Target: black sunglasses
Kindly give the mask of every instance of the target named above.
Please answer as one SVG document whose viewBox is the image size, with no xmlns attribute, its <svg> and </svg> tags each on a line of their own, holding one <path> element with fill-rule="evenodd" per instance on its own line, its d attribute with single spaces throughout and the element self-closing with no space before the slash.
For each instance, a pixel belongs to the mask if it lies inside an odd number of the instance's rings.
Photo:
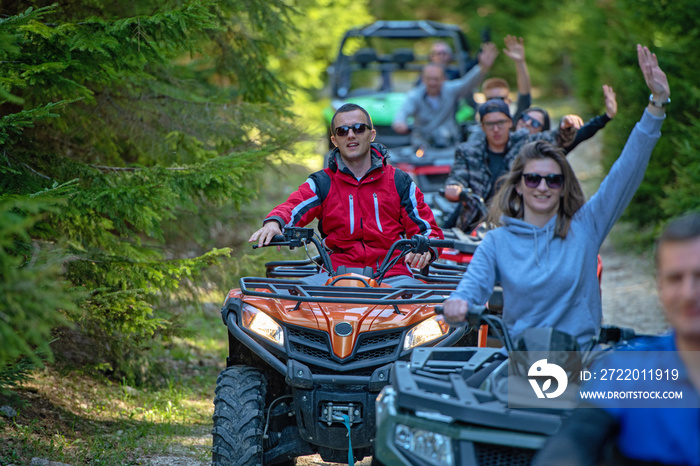
<svg viewBox="0 0 700 466">
<path fill-rule="evenodd" d="M 335 128 L 334 133 L 337 136 L 343 137 L 348 135 L 350 129 L 352 129 L 355 134 L 360 134 L 364 133 L 366 129 L 371 129 L 368 124 L 364 123 L 356 123 L 352 125 L 343 125 Z"/>
<path fill-rule="evenodd" d="M 545 179 L 547 186 L 552 189 L 557 189 L 563 187 L 564 178 L 563 174 L 550 174 L 545 176 L 535 173 L 525 173 L 522 175 L 525 185 L 530 188 L 536 188 L 539 186 L 542 179 Z"/>
<path fill-rule="evenodd" d="M 521 118 L 525 123 L 530 122 L 530 123 L 533 128 L 538 128 L 542 126 L 543 124 L 537 120 L 533 118 L 527 114 L 522 114 Z"/>
</svg>

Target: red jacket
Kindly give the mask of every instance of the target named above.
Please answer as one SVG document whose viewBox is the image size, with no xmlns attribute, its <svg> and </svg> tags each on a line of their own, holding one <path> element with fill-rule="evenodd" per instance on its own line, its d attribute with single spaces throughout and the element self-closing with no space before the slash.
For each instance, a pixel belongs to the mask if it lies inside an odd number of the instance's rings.
<svg viewBox="0 0 700 466">
<path fill-rule="evenodd" d="M 436 224 L 432 211 L 424 201 L 423 195 L 408 174 L 386 163 L 386 148 L 382 145 L 372 143 L 372 166 L 359 182 L 344 164 L 336 148 L 329 154 L 329 168 L 313 173 L 283 204 L 276 207 L 264 221 L 277 220 L 282 226 L 304 226 L 318 218 L 318 229 L 327 248 L 331 249 L 331 258 L 335 270 L 338 266 L 357 267 L 370 266 L 376 271 L 393 242 L 403 237 L 409 238 L 416 234 L 442 239 L 443 233 Z M 412 275 L 408 267 L 402 259 L 385 276 Z M 437 258 L 437 253 L 434 249 L 432 257 Z"/>
</svg>

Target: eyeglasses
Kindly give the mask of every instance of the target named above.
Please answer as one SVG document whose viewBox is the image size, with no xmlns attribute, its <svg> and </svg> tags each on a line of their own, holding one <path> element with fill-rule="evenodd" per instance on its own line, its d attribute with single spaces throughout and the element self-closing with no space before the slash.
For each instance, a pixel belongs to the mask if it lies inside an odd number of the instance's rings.
<svg viewBox="0 0 700 466">
<path fill-rule="evenodd" d="M 491 122 L 483 122 L 483 124 L 487 129 L 491 130 L 497 127 L 500 129 L 505 127 L 506 125 L 510 120 L 505 120 L 504 118 L 503 120 L 499 120 Z"/>
<path fill-rule="evenodd" d="M 539 186 L 542 179 L 545 179 L 547 186 L 552 189 L 557 189 L 563 187 L 564 178 L 563 174 L 550 174 L 545 176 L 535 173 L 524 173 L 522 177 L 526 186 L 530 188 L 536 188 Z"/>
<path fill-rule="evenodd" d="M 335 128 L 334 132 L 335 136 L 343 137 L 347 136 L 351 128 L 356 135 L 364 133 L 366 129 L 372 129 L 365 123 L 356 123 L 352 125 L 343 125 Z"/>
<path fill-rule="evenodd" d="M 539 128 L 544 124 L 539 121 L 535 119 L 527 114 L 522 114 L 521 118 L 524 123 L 530 122 L 531 126 L 534 128 Z"/>
</svg>

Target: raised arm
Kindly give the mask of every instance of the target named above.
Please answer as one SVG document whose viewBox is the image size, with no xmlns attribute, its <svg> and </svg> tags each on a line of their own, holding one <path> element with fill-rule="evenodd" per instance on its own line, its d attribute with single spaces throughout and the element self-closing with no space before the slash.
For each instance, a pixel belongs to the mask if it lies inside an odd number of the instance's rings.
<svg viewBox="0 0 700 466">
<path fill-rule="evenodd" d="M 454 89 L 457 95 L 464 96 L 471 93 L 482 82 L 493 65 L 499 52 L 494 43 L 490 42 L 481 43 L 481 49 L 478 58 L 478 67 L 474 66 L 469 72 L 460 78 L 450 81 L 447 85 Z"/>
<path fill-rule="evenodd" d="M 665 114 L 665 104 L 669 101 L 670 91 L 669 84 L 665 74 L 659 66 L 656 56 L 646 47 L 637 44 L 639 66 L 652 96 L 641 119 L 634 127 L 620 155 L 613 165 L 597 192 L 583 208 L 596 230 L 596 240 L 601 243 L 614 224 L 627 207 L 642 181 L 653 149 L 660 135 L 660 130 Z"/>
<path fill-rule="evenodd" d="M 531 84 L 530 77 L 526 61 L 524 45 L 524 40 L 521 36 L 520 38 L 508 34 L 504 40 L 506 47 L 503 52 L 514 61 L 516 69 L 518 92 L 518 101 L 520 107 L 521 96 L 530 96 L 531 92 Z M 517 112 L 520 112 L 525 109 L 518 108 Z M 530 103 L 528 102 L 525 108 L 529 107 Z"/>
<path fill-rule="evenodd" d="M 498 50 L 494 43 L 490 42 L 486 42 L 482 44 L 478 59 L 478 63 L 481 69 L 482 76 L 489 71 L 492 66 L 498 54 Z"/>
<path fill-rule="evenodd" d="M 657 58 L 655 54 L 649 51 L 648 47 L 637 44 L 638 62 L 646 83 L 651 92 L 650 101 L 647 107 L 648 111 L 654 116 L 661 117 L 665 116 L 665 106 L 670 98 L 670 90 L 667 78 L 665 74 L 659 66 Z"/>
<path fill-rule="evenodd" d="M 592 137 L 610 121 L 617 115 L 617 104 L 615 92 L 611 86 L 607 85 L 603 85 L 606 112 L 595 117 L 590 120 L 578 130 L 572 143 L 565 147 L 565 152 L 569 153 L 582 142 Z"/>
<path fill-rule="evenodd" d="M 608 118 L 610 120 L 614 119 L 617 113 L 618 108 L 616 99 L 616 95 L 612 87 L 606 84 L 605 83 L 602 87 L 604 93 L 605 105 L 606 110 L 605 114 Z"/>
</svg>

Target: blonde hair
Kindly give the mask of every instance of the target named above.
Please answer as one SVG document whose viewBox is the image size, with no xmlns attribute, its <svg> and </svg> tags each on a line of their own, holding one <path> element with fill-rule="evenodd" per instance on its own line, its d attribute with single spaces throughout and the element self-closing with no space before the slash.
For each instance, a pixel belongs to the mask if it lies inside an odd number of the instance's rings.
<svg viewBox="0 0 700 466">
<path fill-rule="evenodd" d="M 487 79 L 483 81 L 481 89 L 482 89 L 482 92 L 495 88 L 505 88 L 510 93 L 510 87 L 508 83 L 505 79 L 497 77 L 493 77 Z"/>
</svg>

